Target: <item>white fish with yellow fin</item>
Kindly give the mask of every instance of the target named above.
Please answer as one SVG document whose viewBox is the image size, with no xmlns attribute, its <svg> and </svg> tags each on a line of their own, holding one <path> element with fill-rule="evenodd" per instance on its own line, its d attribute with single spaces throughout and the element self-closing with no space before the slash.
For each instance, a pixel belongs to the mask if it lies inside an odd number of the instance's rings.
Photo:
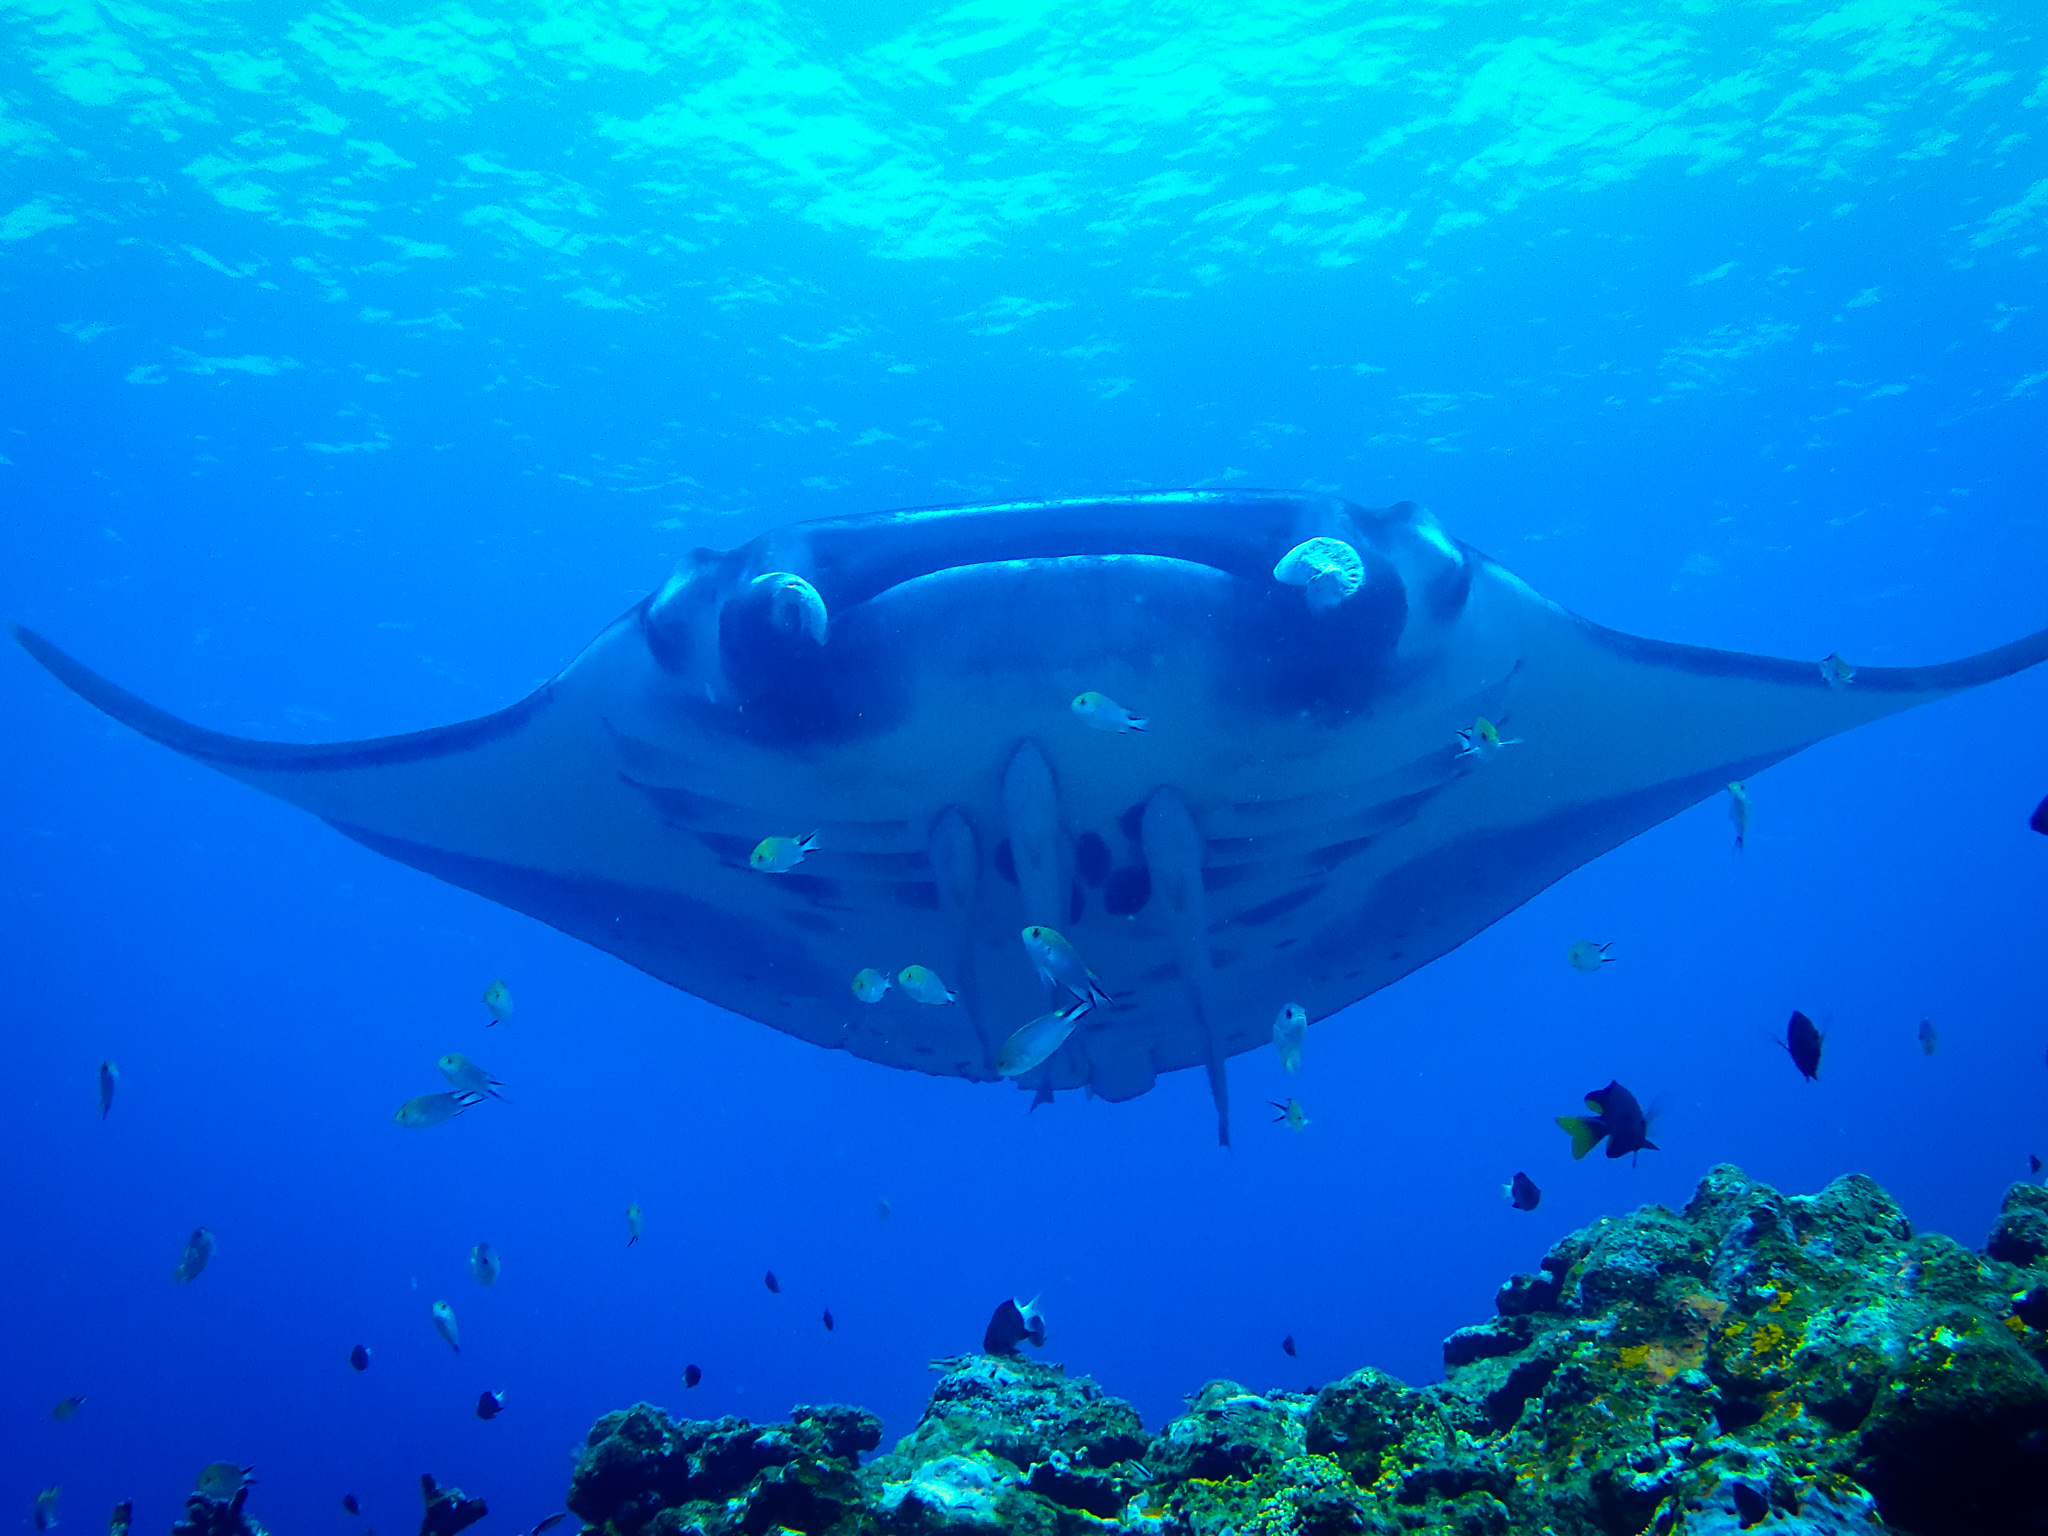
<svg viewBox="0 0 2048 1536">
<path fill-rule="evenodd" d="M 205 1269 L 216 1251 L 216 1235 L 209 1229 L 201 1226 L 194 1229 L 173 1272 L 174 1278 L 178 1283 L 190 1283 Z"/>
<path fill-rule="evenodd" d="M 503 979 L 494 979 L 485 990 L 482 1000 L 491 1017 L 489 1022 L 493 1025 L 507 1021 L 513 1013 L 513 1001 L 511 992 Z"/>
<path fill-rule="evenodd" d="M 936 973 L 923 965 L 913 964 L 904 968 L 898 975 L 897 984 L 907 996 L 922 1004 L 937 1006 L 957 1002 L 957 994 L 950 990 Z"/>
<path fill-rule="evenodd" d="M 1284 1123 L 1295 1132 L 1301 1132 L 1311 1123 L 1298 1100 L 1291 1098 L 1283 1103 L 1276 1101 L 1268 1101 L 1270 1106 L 1279 1111 L 1272 1123 Z"/>
<path fill-rule="evenodd" d="M 432 1303 L 431 1314 L 435 1330 L 455 1352 L 460 1353 L 459 1330 L 453 1307 L 443 1299 Z"/>
<path fill-rule="evenodd" d="M 749 857 L 749 866 L 757 872 L 776 874 L 789 872 L 802 863 L 807 855 L 819 847 L 819 833 L 813 832 L 802 837 L 772 836 L 763 838 L 752 851 Z"/>
<path fill-rule="evenodd" d="M 1596 943 L 1588 939 L 1572 942 L 1567 951 L 1568 964 L 1576 971 L 1587 974 L 1595 973 L 1615 958 L 1607 953 L 1612 943 Z"/>
<path fill-rule="evenodd" d="M 1729 809 L 1731 819 L 1735 827 L 1735 851 L 1740 852 L 1744 849 L 1752 815 L 1752 801 L 1743 781 L 1732 781 L 1726 786 L 1730 799 Z"/>
<path fill-rule="evenodd" d="M 448 1053 L 437 1059 L 437 1068 L 459 1095 L 472 1095 L 478 1100 L 487 1097 L 504 1100 L 504 1096 L 498 1092 L 505 1084 L 491 1075 L 468 1057 L 459 1053 Z"/>
<path fill-rule="evenodd" d="M 1149 718 L 1137 716 L 1113 699 L 1099 692 L 1091 690 L 1076 696 L 1070 706 L 1073 713 L 1092 728 L 1109 733 L 1143 732 L 1148 728 Z"/>
<path fill-rule="evenodd" d="M 449 1122 L 476 1103 L 481 1102 L 481 1095 L 470 1093 L 445 1092 L 417 1096 L 402 1103 L 394 1115 L 395 1122 L 408 1128 L 424 1128 Z"/>
<path fill-rule="evenodd" d="M 1084 1000 L 1062 1011 L 1049 1012 L 1027 1023 L 1008 1037 L 998 1054 L 997 1069 L 1002 1076 L 1014 1078 L 1032 1070 L 1049 1058 L 1064 1044 L 1083 1015 L 1091 1010 L 1093 1004 Z"/>
<path fill-rule="evenodd" d="M 1022 942 L 1031 961 L 1041 978 L 1056 988 L 1063 988 L 1078 998 L 1096 1005 L 1108 1005 L 1110 999 L 1071 943 L 1057 931 L 1041 925 L 1033 925 L 1022 930 Z"/>
<path fill-rule="evenodd" d="M 1305 1009 L 1300 1004 L 1290 1003 L 1280 1008 L 1273 1025 L 1273 1042 L 1283 1068 L 1291 1074 L 1298 1072 L 1308 1023 Z"/>
<path fill-rule="evenodd" d="M 217 1502 L 226 1502 L 252 1481 L 253 1466 L 244 1467 L 228 1462 L 215 1462 L 205 1466 L 195 1478 L 194 1489 L 198 1493 Z"/>
<path fill-rule="evenodd" d="M 1455 733 L 1459 746 L 1457 759 L 1474 758 L 1481 762 L 1490 761 L 1505 747 L 1523 743 L 1523 738 L 1504 738 L 1500 736 L 1497 725 L 1485 716 L 1476 717 L 1474 726 L 1461 729 Z"/>
<path fill-rule="evenodd" d="M 864 1003 L 872 1004 L 879 1003 L 890 989 L 891 981 L 887 975 L 870 966 L 856 973 L 851 981 L 851 988 L 855 996 Z"/>
</svg>

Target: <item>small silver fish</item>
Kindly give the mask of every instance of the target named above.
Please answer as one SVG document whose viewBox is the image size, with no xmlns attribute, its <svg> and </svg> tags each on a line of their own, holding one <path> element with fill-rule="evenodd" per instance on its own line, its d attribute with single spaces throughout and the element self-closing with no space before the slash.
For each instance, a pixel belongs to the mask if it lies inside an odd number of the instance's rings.
<svg viewBox="0 0 2048 1536">
<path fill-rule="evenodd" d="M 957 994 L 951 991 L 936 973 L 921 965 L 914 964 L 904 968 L 898 975 L 897 982 L 907 996 L 922 1004 L 938 1006 L 957 1002 Z"/>
<path fill-rule="evenodd" d="M 804 861 L 806 855 L 819 847 L 818 833 L 814 832 L 801 837 L 769 836 L 760 841 L 750 855 L 749 862 L 752 869 L 765 873 L 783 873 L 791 870 Z"/>
<path fill-rule="evenodd" d="M 473 1095 L 479 1100 L 486 1097 L 505 1099 L 497 1090 L 506 1084 L 491 1075 L 469 1058 L 459 1053 L 448 1053 L 437 1059 L 437 1069 L 459 1094 Z"/>
<path fill-rule="evenodd" d="M 1597 972 L 1615 958 L 1605 952 L 1611 947 L 1611 943 L 1598 943 L 1588 940 L 1579 940 L 1571 944 L 1567 951 L 1567 961 L 1575 971 L 1588 974 Z"/>
<path fill-rule="evenodd" d="M 1066 1041 L 1082 1016 L 1091 1010 L 1092 1004 L 1083 1000 L 1065 1010 L 1046 1013 L 1024 1025 L 1008 1037 L 999 1053 L 997 1067 L 1000 1075 L 1013 1078 L 1030 1071 L 1053 1055 Z"/>
<path fill-rule="evenodd" d="M 431 1309 L 432 1320 L 436 1330 L 455 1352 L 460 1352 L 459 1329 L 452 1305 L 443 1300 L 434 1302 Z"/>
<path fill-rule="evenodd" d="M 628 1205 L 626 1214 L 629 1233 L 628 1246 L 635 1245 L 641 1236 L 643 1224 L 643 1215 L 641 1207 L 635 1202 Z"/>
<path fill-rule="evenodd" d="M 851 989 L 860 1001 L 871 1004 L 880 1002 L 891 986 L 890 978 L 872 967 L 857 972 L 851 982 Z"/>
<path fill-rule="evenodd" d="M 1146 730 L 1150 721 L 1144 717 L 1138 717 L 1114 700 L 1099 692 L 1089 691 L 1076 696 L 1071 703 L 1072 712 L 1091 728 L 1110 733 L 1123 733 Z"/>
<path fill-rule="evenodd" d="M 1849 686 L 1854 680 L 1857 670 L 1838 653 L 1831 653 L 1818 664 L 1820 674 L 1829 688 L 1838 690 Z"/>
<path fill-rule="evenodd" d="M 1078 998 L 1096 1005 L 1106 1005 L 1111 1001 L 1081 959 L 1076 949 L 1063 935 L 1048 927 L 1033 925 L 1022 930 L 1022 940 L 1028 956 L 1041 977 L 1056 988 L 1063 988 Z"/>
<path fill-rule="evenodd" d="M 38 1492 L 31 1507 L 34 1527 L 38 1532 L 50 1530 L 58 1523 L 55 1511 L 62 1488 L 58 1485 L 51 1485 Z"/>
<path fill-rule="evenodd" d="M 1298 1072 L 1308 1024 L 1305 1008 L 1298 1004 L 1290 1003 L 1281 1008 L 1274 1022 L 1272 1038 L 1282 1066 L 1290 1074 Z"/>
<path fill-rule="evenodd" d="M 1269 1101 L 1270 1106 L 1280 1111 L 1273 1123 L 1284 1123 L 1297 1132 L 1304 1130 L 1310 1123 L 1297 1099 L 1291 1098 L 1284 1103 Z"/>
<path fill-rule="evenodd" d="M 216 1239 L 211 1230 L 202 1226 L 194 1229 L 187 1242 L 180 1260 L 173 1272 L 175 1280 L 180 1283 L 190 1283 L 206 1268 L 216 1249 Z"/>
<path fill-rule="evenodd" d="M 102 1119 L 107 1119 L 114 1097 L 120 1074 L 117 1064 L 110 1059 L 100 1063 L 97 1074 L 99 1107 Z"/>
<path fill-rule="evenodd" d="M 397 1123 L 408 1128 L 424 1128 L 448 1122 L 482 1099 L 474 1093 L 445 1092 L 418 1096 L 401 1104 L 393 1117 Z"/>
<path fill-rule="evenodd" d="M 1459 730 L 1454 734 L 1459 745 L 1458 759 L 1470 757 L 1482 762 L 1491 760 L 1505 747 L 1523 743 L 1523 738 L 1502 738 L 1495 723 L 1483 716 L 1477 717 L 1473 726 Z"/>
<path fill-rule="evenodd" d="M 469 1260 L 472 1273 L 479 1284 L 486 1287 L 494 1285 L 501 1272 L 502 1266 L 500 1257 L 488 1242 L 479 1242 L 471 1250 Z"/>
<path fill-rule="evenodd" d="M 490 1023 L 494 1025 L 508 1020 L 513 1014 L 513 997 L 503 979 L 494 979 L 483 995 L 482 1001 L 490 1015 Z"/>
<path fill-rule="evenodd" d="M 195 1480 L 195 1491 L 207 1498 L 217 1501 L 228 1501 L 251 1481 L 254 1467 L 242 1467 L 226 1462 L 214 1462 L 202 1469 Z"/>
<path fill-rule="evenodd" d="M 1726 786 L 1730 797 L 1730 815 L 1735 827 L 1735 849 L 1739 853 L 1744 849 L 1752 815 L 1752 803 L 1745 784 L 1740 781 L 1732 781 Z"/>
<path fill-rule="evenodd" d="M 61 1422 L 73 1419 L 86 1400 L 85 1395 L 77 1395 L 63 1399 L 55 1405 L 52 1411 L 52 1418 Z"/>
</svg>

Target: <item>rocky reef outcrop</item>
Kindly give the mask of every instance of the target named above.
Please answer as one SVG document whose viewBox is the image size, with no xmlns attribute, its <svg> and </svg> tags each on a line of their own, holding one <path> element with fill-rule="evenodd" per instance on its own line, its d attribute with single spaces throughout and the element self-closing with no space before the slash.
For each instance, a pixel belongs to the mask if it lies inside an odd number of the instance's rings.
<svg viewBox="0 0 2048 1536">
<path fill-rule="evenodd" d="M 1130 1406 L 1055 1365 L 986 1354 L 949 1360 L 921 1423 L 890 1452 L 862 1461 L 880 1443 L 880 1421 L 853 1407 L 799 1407 L 785 1424 L 675 1421 L 646 1403 L 600 1419 L 579 1459 L 568 1504 L 591 1536 L 1020 1532 L 1038 1536 L 1124 1531 L 1154 1536 L 1520 1536 L 1724 1536 L 1751 1529 L 1777 1536 L 2023 1536 L 2048 1529 L 2048 1189 L 2016 1184 L 1981 1254 L 1941 1236 L 1919 1236 L 1872 1180 L 1847 1176 L 1814 1196 L 1786 1196 L 1723 1166 L 1710 1172 L 1682 1214 L 1655 1206 L 1575 1232 L 1498 1292 L 1495 1317 L 1445 1340 L 1446 1380 L 1420 1389 L 1368 1368 L 1309 1394 L 1210 1382 L 1152 1436 Z"/>
</svg>

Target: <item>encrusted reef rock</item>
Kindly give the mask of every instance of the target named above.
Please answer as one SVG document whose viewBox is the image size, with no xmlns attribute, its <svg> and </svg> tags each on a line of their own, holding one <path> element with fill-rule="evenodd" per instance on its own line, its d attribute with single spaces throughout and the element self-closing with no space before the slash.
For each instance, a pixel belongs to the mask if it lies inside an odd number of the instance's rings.
<svg viewBox="0 0 2048 1536">
<path fill-rule="evenodd" d="M 246 1484 L 227 1499 L 217 1499 L 196 1491 L 186 1498 L 184 1516 L 172 1525 L 173 1536 L 269 1536 L 264 1527 L 247 1516 L 244 1509 L 251 1489 Z"/>
<path fill-rule="evenodd" d="M 1496 1318 L 1445 1341 L 1446 1381 L 1418 1389 L 1367 1368 L 1309 1395 L 1212 1382 L 1150 1438 L 1131 1407 L 1056 1366 L 990 1355 L 949 1360 L 921 1423 L 890 1452 L 860 1464 L 881 1438 L 879 1422 L 854 1408 L 797 1408 L 786 1425 L 672 1422 L 648 1404 L 600 1419 L 577 1466 L 569 1507 L 600 1536 L 805 1532 L 812 1536 L 1005 1530 L 1054 1536 L 1121 1530 L 1156 1536 L 1521 1536 L 1726 1536 L 1753 1529 L 1771 1536 L 2022 1536 L 2048 1528 L 2048 1190 L 2015 1185 L 1983 1255 L 1939 1236 L 1919 1237 L 1873 1181 L 1848 1176 L 1812 1197 L 1787 1197 L 1724 1166 L 1709 1173 L 1682 1214 L 1654 1206 L 1574 1233 L 1499 1291 Z"/>
</svg>

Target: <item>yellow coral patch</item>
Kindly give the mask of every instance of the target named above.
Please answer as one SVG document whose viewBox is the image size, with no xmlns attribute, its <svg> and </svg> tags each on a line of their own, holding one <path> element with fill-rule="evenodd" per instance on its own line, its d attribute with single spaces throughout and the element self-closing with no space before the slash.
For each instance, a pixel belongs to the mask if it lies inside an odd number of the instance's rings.
<svg viewBox="0 0 2048 1536">
<path fill-rule="evenodd" d="M 1704 1345 L 1695 1340 L 1675 1348 L 1660 1342 L 1624 1347 L 1618 1351 L 1618 1361 L 1625 1370 L 1641 1369 L 1652 1385 L 1662 1386 L 1678 1375 L 1699 1365 L 1704 1355 Z"/>
</svg>

